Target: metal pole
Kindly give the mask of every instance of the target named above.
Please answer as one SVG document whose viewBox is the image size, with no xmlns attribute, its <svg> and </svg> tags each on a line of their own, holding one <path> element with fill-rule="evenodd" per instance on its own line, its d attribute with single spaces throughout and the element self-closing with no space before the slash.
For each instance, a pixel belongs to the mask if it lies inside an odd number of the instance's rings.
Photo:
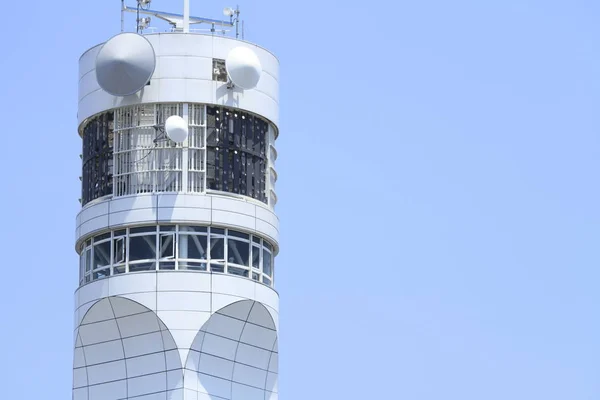
<svg viewBox="0 0 600 400">
<path fill-rule="evenodd" d="M 121 0 L 121 32 L 124 32 L 124 16 L 125 4 L 125 0 Z"/>
<path fill-rule="evenodd" d="M 184 0 L 184 10 L 183 17 L 184 15 L 183 26 L 183 32 L 185 33 L 189 33 L 190 29 L 190 7 L 189 0 Z"/>
</svg>

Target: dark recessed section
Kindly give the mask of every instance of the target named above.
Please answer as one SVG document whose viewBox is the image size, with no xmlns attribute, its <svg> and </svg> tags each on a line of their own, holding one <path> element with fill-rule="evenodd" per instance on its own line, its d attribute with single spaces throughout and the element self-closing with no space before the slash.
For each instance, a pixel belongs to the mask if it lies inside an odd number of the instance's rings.
<svg viewBox="0 0 600 400">
<path fill-rule="evenodd" d="M 226 108 L 208 106 L 207 111 L 207 188 L 227 192 L 248 196 L 266 203 L 266 168 L 267 164 L 266 151 L 266 145 L 268 137 L 268 122 L 251 114 Z"/>
<path fill-rule="evenodd" d="M 90 201 L 113 193 L 113 186 L 112 182 L 113 170 L 113 113 L 105 113 L 89 121 L 86 125 L 83 131 L 82 176 L 82 206 Z"/>
</svg>

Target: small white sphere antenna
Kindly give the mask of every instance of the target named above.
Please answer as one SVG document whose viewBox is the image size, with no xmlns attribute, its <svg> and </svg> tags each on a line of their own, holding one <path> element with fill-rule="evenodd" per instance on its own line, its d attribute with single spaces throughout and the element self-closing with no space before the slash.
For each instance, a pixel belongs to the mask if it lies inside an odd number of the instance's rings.
<svg viewBox="0 0 600 400">
<path fill-rule="evenodd" d="M 231 17 L 234 15 L 235 11 L 235 10 L 230 7 L 225 7 L 223 11 L 224 16 Z"/>
<path fill-rule="evenodd" d="M 226 69 L 229 77 L 235 86 L 239 87 L 246 90 L 252 89 L 256 87 L 260 79 L 262 72 L 262 67 L 260 61 L 254 51 L 247 47 L 236 47 L 230 51 L 226 59 Z"/>
<path fill-rule="evenodd" d="M 168 138 L 174 142 L 178 143 L 182 143 L 187 139 L 188 135 L 188 125 L 182 117 L 175 115 L 168 117 L 165 123 L 165 131 Z"/>
</svg>

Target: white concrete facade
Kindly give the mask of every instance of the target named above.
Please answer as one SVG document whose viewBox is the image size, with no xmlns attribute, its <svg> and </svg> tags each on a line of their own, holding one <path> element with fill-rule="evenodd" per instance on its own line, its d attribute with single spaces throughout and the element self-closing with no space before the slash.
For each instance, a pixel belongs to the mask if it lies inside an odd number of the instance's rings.
<svg viewBox="0 0 600 400">
<path fill-rule="evenodd" d="M 73 390 L 73 400 L 277 400 L 279 296 L 273 287 L 247 277 L 207 271 L 175 270 L 159 270 L 158 263 L 155 271 L 130 272 L 98 278 L 82 284 L 75 292 Z M 164 33 L 145 35 L 155 49 L 157 65 L 149 85 L 134 95 L 123 97 L 112 96 L 101 89 L 96 80 L 95 58 L 102 45 L 91 48 L 80 58 L 78 119 L 80 135 L 90 117 L 123 107 L 142 104 L 177 103 L 227 106 L 260 115 L 277 127 L 279 109 L 279 63 L 275 56 L 266 50 L 250 43 L 215 35 Z M 271 206 L 249 197 L 223 192 L 188 193 L 184 188 L 179 193 L 161 192 L 121 196 L 106 196 L 86 203 L 76 218 L 76 249 L 96 236 L 119 229 L 167 224 L 225 228 L 248 234 L 249 249 L 258 248 L 253 240 L 256 235 L 273 245 L 273 256 L 279 251 L 279 221 Z M 253 90 L 228 89 L 226 83 L 212 80 L 212 58 L 225 59 L 229 51 L 238 46 L 249 47 L 257 54 L 263 69 L 258 86 Z M 108 257 L 114 262 L 116 245 L 112 238 Z M 251 259 L 248 267 L 252 273 Z"/>
</svg>

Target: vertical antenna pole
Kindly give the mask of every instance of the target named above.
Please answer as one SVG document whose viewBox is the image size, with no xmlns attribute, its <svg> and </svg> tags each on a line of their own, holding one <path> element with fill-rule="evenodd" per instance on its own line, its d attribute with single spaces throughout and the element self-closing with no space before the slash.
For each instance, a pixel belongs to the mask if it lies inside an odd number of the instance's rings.
<svg viewBox="0 0 600 400">
<path fill-rule="evenodd" d="M 183 14 L 184 18 L 183 23 L 183 32 L 185 33 L 189 33 L 190 29 L 190 7 L 189 0 L 184 0 L 184 10 Z"/>
<path fill-rule="evenodd" d="M 236 39 L 240 38 L 239 37 L 239 16 L 240 14 L 239 5 L 236 5 L 236 11 L 235 9 L 236 17 Z"/>
<path fill-rule="evenodd" d="M 124 16 L 125 4 L 125 0 L 121 0 L 121 32 L 124 32 L 124 27 L 125 29 L 124 22 Z"/>
</svg>

